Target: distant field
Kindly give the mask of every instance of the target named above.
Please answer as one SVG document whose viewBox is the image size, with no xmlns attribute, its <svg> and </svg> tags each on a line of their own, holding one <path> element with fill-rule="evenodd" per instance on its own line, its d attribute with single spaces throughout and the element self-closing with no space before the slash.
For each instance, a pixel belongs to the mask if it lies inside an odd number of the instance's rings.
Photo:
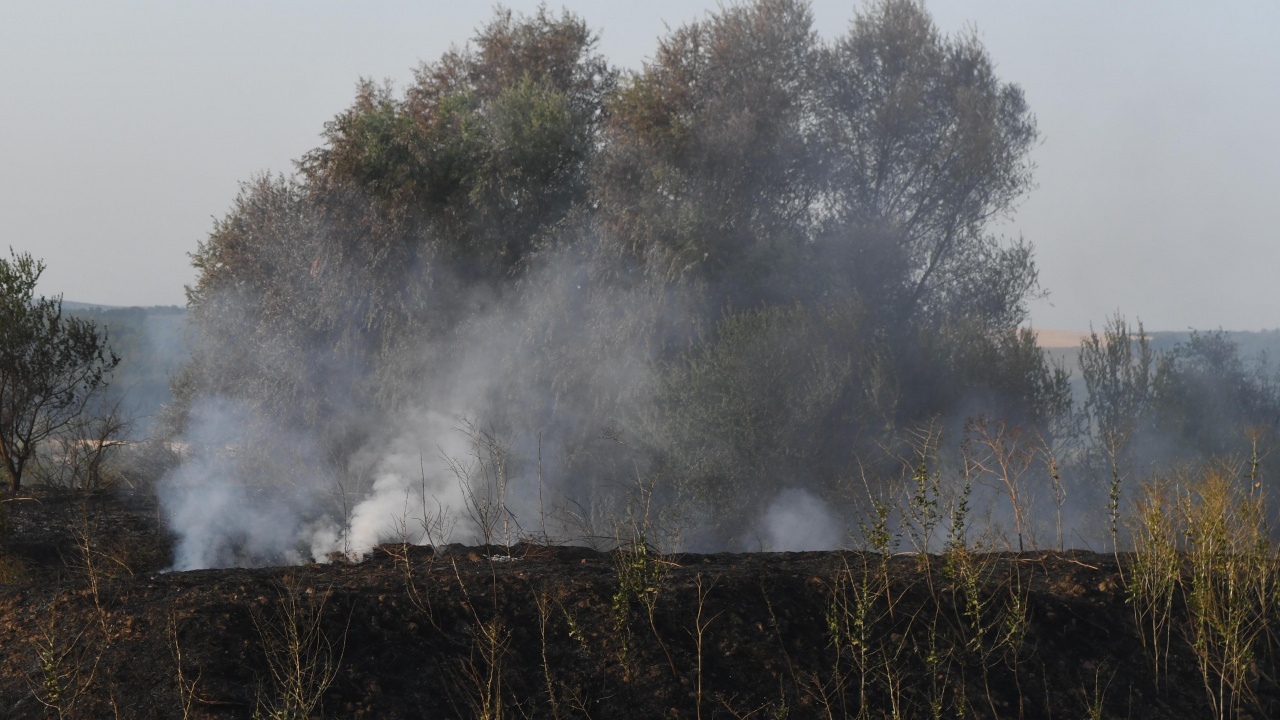
<svg viewBox="0 0 1280 720">
<path fill-rule="evenodd" d="M 1059 363 L 1070 372 L 1077 401 L 1082 401 L 1084 390 L 1079 371 L 1079 349 L 1082 341 L 1090 337 L 1090 332 L 1077 330 L 1037 329 L 1037 344 L 1046 351 L 1052 362 Z M 1280 356 L 1280 329 L 1257 331 L 1226 331 L 1227 337 L 1236 344 L 1241 358 L 1247 363 L 1266 363 L 1269 368 L 1274 369 Z M 1152 350 L 1158 353 L 1172 351 L 1179 343 L 1184 343 L 1191 337 L 1191 331 L 1156 331 L 1147 333 Z"/>
<path fill-rule="evenodd" d="M 1273 359 L 1280 355 L 1280 329 L 1272 329 L 1257 331 L 1225 331 L 1226 336 L 1238 346 L 1242 357 L 1251 358 L 1264 354 Z M 1052 329 L 1036 329 L 1037 343 L 1040 347 L 1047 349 L 1078 349 L 1081 342 L 1090 336 L 1090 331 Z M 1153 350 L 1164 351 L 1188 340 L 1192 333 L 1191 329 L 1184 331 L 1151 331 L 1147 332 Z M 1211 329 L 1198 331 L 1204 333 L 1217 331 Z M 1097 331 L 1101 336 L 1102 332 L 1099 327 Z"/>
<path fill-rule="evenodd" d="M 187 322 L 186 309 L 174 306 L 132 307 L 116 307 L 64 301 L 63 308 L 70 314 L 90 320 L 107 329 L 110 346 L 121 357 L 121 363 L 114 373 L 108 395 L 108 401 L 120 400 L 133 422 L 133 437 L 146 437 L 150 432 L 152 423 L 163 405 L 171 401 L 170 380 L 190 356 L 186 342 Z"/>
<path fill-rule="evenodd" d="M 1083 340 L 1089 337 L 1090 333 L 1072 330 L 1042 329 L 1036 331 L 1038 345 L 1043 348 L 1078 348 Z"/>
</svg>

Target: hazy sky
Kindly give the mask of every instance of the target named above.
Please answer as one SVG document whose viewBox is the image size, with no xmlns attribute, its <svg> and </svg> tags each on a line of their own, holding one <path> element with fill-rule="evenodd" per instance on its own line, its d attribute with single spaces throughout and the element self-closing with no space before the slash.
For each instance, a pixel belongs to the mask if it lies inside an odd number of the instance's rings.
<svg viewBox="0 0 1280 720">
<path fill-rule="evenodd" d="M 49 264 L 40 291 L 73 300 L 118 305 L 183 304 L 183 286 L 195 279 L 187 257 L 229 207 L 241 182 L 262 171 L 290 172 L 293 160 L 318 144 L 323 123 L 350 104 L 358 77 L 389 79 L 402 88 L 419 62 L 434 60 L 492 16 L 491 4 L 448 2 L 64 2 L 0 0 L 0 246 L 30 252 Z M 1045 139 L 1036 152 L 1038 186 L 1004 230 L 1033 241 L 1049 298 L 1033 306 L 1038 328 L 1085 328 L 1118 310 L 1156 330 L 1195 328 L 1258 329 L 1280 327 L 1280 71 L 1280 1 L 1251 2 L 936 0 L 928 6 L 947 33 L 975 27 L 1005 79 L 1023 86 Z M 619 66 L 638 68 L 665 29 L 698 17 L 715 3 L 660 1 L 633 3 L 579 0 L 563 4 L 601 32 L 601 50 Z M 818 30 L 828 39 L 845 31 L 855 3 L 823 1 L 814 4 Z M 532 11 L 535 2 L 509 2 L 515 10 Z"/>
</svg>

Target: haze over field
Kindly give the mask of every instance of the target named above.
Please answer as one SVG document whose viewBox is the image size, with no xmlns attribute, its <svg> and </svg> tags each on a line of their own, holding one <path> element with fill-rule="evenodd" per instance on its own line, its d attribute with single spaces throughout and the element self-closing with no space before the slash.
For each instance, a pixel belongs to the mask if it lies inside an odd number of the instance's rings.
<svg viewBox="0 0 1280 720">
<path fill-rule="evenodd" d="M 411 80 L 411 69 L 465 38 L 490 15 L 488 4 L 326 3 L 110 4 L 75 2 L 4 3 L 0 8 L 0 204 L 6 243 L 49 262 L 42 291 L 113 306 L 184 304 L 182 286 L 195 278 L 187 256 L 230 205 L 240 183 L 260 171 L 290 172 L 294 160 L 318 143 L 319 123 L 347 106 L 358 77 L 388 78 L 401 88 Z M 1272 76 L 1280 58 L 1272 33 L 1280 24 L 1280 5 L 1265 0 L 1225 3 L 1104 2 L 1032 3 L 969 0 L 928 4 L 945 32 L 974 28 L 997 62 L 1000 77 L 1021 85 L 1039 121 L 1044 143 L 1034 151 L 1039 189 L 1029 195 L 1005 230 L 1034 242 L 1048 298 L 1033 304 L 1032 320 L 1039 327 L 1084 330 L 1117 310 L 1144 320 L 1149 329 L 1259 329 L 1280 326 L 1272 279 L 1280 224 L 1280 146 L 1270 122 L 1280 113 L 1280 87 Z M 635 5 L 578 0 L 562 4 L 601 32 L 601 51 L 619 66 L 636 70 L 651 56 L 657 36 L 714 8 L 714 3 L 657 2 Z M 828 39 L 844 31 L 852 3 L 821 0 L 813 4 L 817 31 Z M 526 13 L 537 4 L 523 0 L 508 5 Z"/>
<path fill-rule="evenodd" d="M 1251 39 L 1263 10 L 1160 16 L 1161 41 L 1144 49 L 1123 31 L 1150 17 L 1111 13 L 1105 31 L 1085 9 L 1004 12 L 989 31 L 910 0 L 872 1 L 840 14 L 802 0 L 753 0 L 642 35 L 633 24 L 610 43 L 622 15 L 553 9 L 497 10 L 434 42 L 419 37 L 401 8 L 354 17 L 329 5 L 304 19 L 293 10 L 128 8 L 119 16 L 86 9 L 79 40 L 108 59 L 85 72 L 90 87 L 40 103 L 36 73 L 8 78 L 34 100 L 7 118 L 26 139 L 56 127 L 66 141 L 15 145 L 7 211 L 50 268 L 46 291 L 61 289 L 78 268 L 94 267 L 72 299 L 130 303 L 91 295 L 118 286 L 165 303 L 185 279 L 189 359 L 171 373 L 172 400 L 156 418 L 154 435 L 183 450 L 154 485 L 176 541 L 175 568 L 291 562 L 362 553 L 395 538 L 434 543 L 451 528 L 471 542 L 549 534 L 582 541 L 666 530 L 671 548 L 792 549 L 843 545 L 874 514 L 905 527 L 923 520 L 876 509 L 906 490 L 931 509 L 982 508 L 984 532 L 1019 550 L 1052 531 L 1095 543 L 1105 534 L 1097 513 L 1134 469 L 1239 456 L 1280 435 L 1280 375 L 1227 332 L 1145 335 L 1160 323 L 1263 326 L 1275 320 L 1259 273 L 1268 255 L 1270 166 L 1242 167 L 1271 151 L 1248 126 L 1268 90 L 1241 96 L 1268 44 Z M 379 40 L 382 60 L 411 45 L 415 56 L 393 71 L 350 71 L 334 57 L 361 57 L 361 30 Z M 28 54 L 60 67 L 32 37 L 63 37 L 31 9 L 10 10 Z M 1194 25 L 1218 66 L 1165 51 Z M 209 230 L 157 231 L 148 223 L 191 218 L 191 202 L 209 203 Z M 65 97 L 99 99 L 98 123 L 81 128 Z M 347 88 L 337 109 L 314 106 L 344 73 Z M 235 169 L 233 198 L 199 189 Z M 281 108 L 306 115 L 306 128 L 271 124 Z M 254 81 L 228 85 L 228 68 L 255 69 Z M 149 174 L 147 157 L 179 161 Z M 161 269 L 175 255 L 196 272 Z M 1020 491 L 1023 475 L 1052 486 Z M 1259 244 L 1234 250 L 1220 235 Z M 91 201 L 101 212 L 65 211 Z"/>
</svg>

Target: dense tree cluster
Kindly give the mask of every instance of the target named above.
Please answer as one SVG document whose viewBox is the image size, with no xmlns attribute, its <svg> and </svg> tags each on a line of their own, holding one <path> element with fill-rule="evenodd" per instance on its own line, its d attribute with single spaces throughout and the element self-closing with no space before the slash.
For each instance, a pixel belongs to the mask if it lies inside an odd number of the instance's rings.
<svg viewBox="0 0 1280 720">
<path fill-rule="evenodd" d="M 527 18 L 503 11 L 466 46 L 422 67 L 404 94 L 365 81 L 351 107 L 325 126 L 324 145 L 301 159 L 297 178 L 263 177 L 251 182 L 193 259 L 201 275 L 189 294 L 199 345 L 176 387 L 180 407 L 207 393 L 239 398 L 280 424 L 318 432 L 340 457 L 360 446 L 398 408 L 421 403 L 551 439 L 561 473 L 586 486 L 619 470 L 586 449 L 604 426 L 615 428 L 674 497 L 730 512 L 725 523 L 759 508 L 739 501 L 784 475 L 819 491 L 853 468 L 857 452 L 886 441 L 898 427 L 959 409 L 1006 414 L 1045 430 L 1067 387 L 1019 327 L 1037 283 L 1029 246 L 992 237 L 988 221 L 1010 210 L 1029 186 L 1035 124 L 1018 87 L 999 81 L 985 51 L 973 37 L 945 38 L 918 4 L 900 0 L 871 5 L 832 43 L 818 38 L 805 2 L 763 0 L 729 8 L 671 32 L 641 71 L 623 74 L 595 51 L 595 37 L 581 18 L 542 11 Z M 456 368 L 478 365 L 489 375 L 460 400 Z"/>
<path fill-rule="evenodd" d="M 1122 316 L 1116 316 L 1082 345 L 1080 355 L 1081 373 L 1087 397 L 1082 410 L 1089 434 L 1095 438 L 1093 462 L 1139 467 L 1212 457 L 1226 459 L 1251 453 L 1258 460 L 1271 452 L 1280 440 L 1280 376 L 1264 356 L 1247 359 L 1225 332 L 1192 332 L 1189 338 L 1164 351 L 1155 350 L 1142 324 L 1132 328 Z"/>
<path fill-rule="evenodd" d="M 623 73 L 596 52 L 596 37 L 581 18 L 542 10 L 526 18 L 503 10 L 468 43 L 421 67 L 405 92 L 363 81 L 351 106 L 325 126 L 323 145 L 300 159 L 297 176 L 253 179 L 193 257 L 200 276 L 188 295 L 197 341 L 192 361 L 176 381 L 171 431 L 180 432 L 200 396 L 237 399 L 277 426 L 313 432 L 340 464 L 412 408 L 463 416 L 539 444 L 539 460 L 576 502 L 589 505 L 591 490 L 640 468 L 661 495 L 715 518 L 709 540 L 722 543 L 783 484 L 825 493 L 856 471 L 868 451 L 889 447 L 898 431 L 936 417 L 999 416 L 1051 440 L 1078 433 L 1066 373 L 1050 364 L 1022 325 L 1039 283 L 1030 244 L 993 235 L 992 219 L 1009 214 L 1031 186 L 1036 124 L 1019 87 L 997 78 L 991 58 L 973 35 L 944 36 L 917 1 L 884 0 L 868 4 L 834 41 L 818 38 L 808 5 L 800 0 L 754 0 L 669 32 L 642 70 Z M 1164 399 L 1200 393 L 1192 379 L 1233 365 L 1206 336 L 1166 362 Z M 1092 429 L 1111 429 L 1146 399 L 1125 397 L 1106 407 L 1091 399 Z M 1183 431 L 1204 436 L 1199 417 L 1185 417 Z"/>
</svg>

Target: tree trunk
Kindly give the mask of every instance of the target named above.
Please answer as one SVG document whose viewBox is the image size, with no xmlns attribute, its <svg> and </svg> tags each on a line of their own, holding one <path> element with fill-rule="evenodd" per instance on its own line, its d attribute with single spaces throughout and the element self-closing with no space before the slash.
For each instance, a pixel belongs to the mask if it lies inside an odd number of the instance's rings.
<svg viewBox="0 0 1280 720">
<path fill-rule="evenodd" d="M 9 480 L 10 495 L 16 495 L 20 489 L 22 470 L 20 463 L 15 467 L 15 460 L 11 457 L 6 456 L 3 459 L 4 470 Z"/>
</svg>

